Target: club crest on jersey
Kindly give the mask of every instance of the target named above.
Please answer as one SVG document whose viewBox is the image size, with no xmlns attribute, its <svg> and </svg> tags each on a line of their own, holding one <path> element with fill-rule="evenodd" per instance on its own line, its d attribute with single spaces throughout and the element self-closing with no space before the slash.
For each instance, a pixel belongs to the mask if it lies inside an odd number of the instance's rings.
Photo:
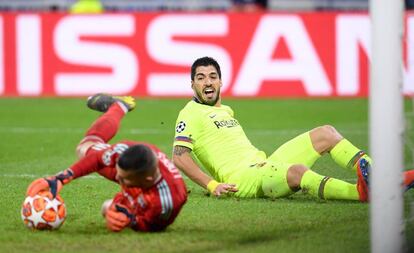
<svg viewBox="0 0 414 253">
<path fill-rule="evenodd" d="M 186 125 L 185 122 L 181 121 L 177 124 L 176 128 L 176 132 L 179 133 L 180 133 L 185 130 Z"/>
</svg>

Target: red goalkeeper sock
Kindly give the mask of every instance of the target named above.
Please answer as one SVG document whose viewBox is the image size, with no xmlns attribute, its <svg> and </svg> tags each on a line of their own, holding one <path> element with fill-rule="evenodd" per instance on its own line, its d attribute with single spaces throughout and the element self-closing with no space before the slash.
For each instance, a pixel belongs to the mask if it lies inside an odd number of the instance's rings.
<svg viewBox="0 0 414 253">
<path fill-rule="evenodd" d="M 101 138 L 105 142 L 107 142 L 114 137 L 118 130 L 121 121 L 125 113 L 117 102 L 112 104 L 108 110 L 94 122 L 88 130 L 85 136 L 97 136 Z"/>
</svg>

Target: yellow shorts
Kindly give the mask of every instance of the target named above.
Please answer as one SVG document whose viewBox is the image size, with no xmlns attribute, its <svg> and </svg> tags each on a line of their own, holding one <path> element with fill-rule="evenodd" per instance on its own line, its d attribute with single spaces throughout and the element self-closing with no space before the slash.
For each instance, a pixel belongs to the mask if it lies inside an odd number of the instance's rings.
<svg viewBox="0 0 414 253">
<path fill-rule="evenodd" d="M 317 159 L 318 159 L 322 156 L 314 150 L 310 136 L 308 131 L 302 134 L 292 139 L 285 143 L 276 150 L 272 155 L 268 157 L 268 161 L 269 160 L 276 162 L 282 162 L 292 164 L 302 164 L 310 168 L 313 166 Z"/>
<path fill-rule="evenodd" d="M 287 184 L 287 170 L 292 165 L 284 163 L 267 160 L 263 162 L 242 170 L 229 177 L 227 183 L 233 183 L 237 185 L 238 191 L 234 195 L 241 198 L 268 197 L 276 198 L 285 197 L 293 193 L 294 193 Z"/>
<path fill-rule="evenodd" d="M 320 156 L 313 148 L 309 134 L 309 131 L 298 136 L 287 142 L 280 147 L 270 156 L 267 159 L 260 163 L 244 168 L 230 176 L 226 182 L 236 184 L 239 191 L 234 196 L 245 198 L 254 197 L 268 197 L 277 198 L 289 196 L 294 193 L 287 184 L 287 172 L 290 166 L 294 164 L 303 164 L 310 168 Z"/>
</svg>

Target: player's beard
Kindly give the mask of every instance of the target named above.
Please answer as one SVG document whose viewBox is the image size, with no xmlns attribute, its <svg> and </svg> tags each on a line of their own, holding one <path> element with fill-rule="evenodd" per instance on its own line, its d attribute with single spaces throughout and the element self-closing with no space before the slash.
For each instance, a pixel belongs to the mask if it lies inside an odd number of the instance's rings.
<svg viewBox="0 0 414 253">
<path fill-rule="evenodd" d="M 214 93 L 213 97 L 211 99 L 207 97 L 204 91 L 196 90 L 198 100 L 203 104 L 209 105 L 211 106 L 215 106 L 217 103 L 220 97 L 220 88 L 219 88 L 215 90 Z"/>
</svg>

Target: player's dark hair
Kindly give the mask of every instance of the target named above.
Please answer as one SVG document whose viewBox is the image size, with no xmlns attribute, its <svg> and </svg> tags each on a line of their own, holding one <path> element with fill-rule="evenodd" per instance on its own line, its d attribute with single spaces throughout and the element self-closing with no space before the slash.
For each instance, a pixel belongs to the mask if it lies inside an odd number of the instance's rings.
<svg viewBox="0 0 414 253">
<path fill-rule="evenodd" d="M 130 147 L 121 154 L 118 160 L 118 165 L 122 170 L 129 171 L 133 171 L 139 173 L 146 172 L 156 167 L 157 160 L 154 153 L 147 145 L 138 144 Z"/>
<path fill-rule="evenodd" d="M 202 66 L 211 66 L 215 67 L 216 70 L 220 79 L 221 79 L 221 73 L 220 66 L 217 61 L 214 58 L 206 56 L 205 57 L 199 58 L 192 64 L 191 69 L 191 80 L 194 80 L 196 69 L 197 67 Z"/>
</svg>

